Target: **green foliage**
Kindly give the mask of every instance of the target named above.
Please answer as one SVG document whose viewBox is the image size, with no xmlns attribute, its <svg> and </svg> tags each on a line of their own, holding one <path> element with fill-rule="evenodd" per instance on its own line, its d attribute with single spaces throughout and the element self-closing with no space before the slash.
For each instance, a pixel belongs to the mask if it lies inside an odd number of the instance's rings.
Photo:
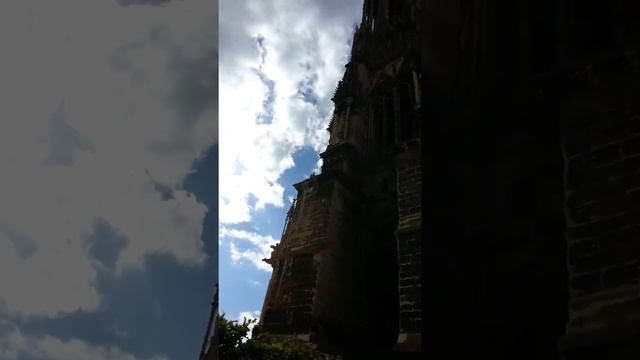
<svg viewBox="0 0 640 360">
<path fill-rule="evenodd" d="M 266 334 L 259 334 L 248 340 L 249 326 L 258 321 L 244 319 L 242 324 L 235 321 L 227 320 L 222 313 L 218 318 L 219 354 L 219 359 L 230 360 L 327 360 L 332 358 L 316 350 L 315 344 L 299 339 L 281 338 Z"/>
<path fill-rule="evenodd" d="M 217 332 L 219 341 L 218 350 L 219 358 L 233 360 L 238 359 L 242 359 L 241 355 L 243 351 L 243 341 L 246 341 L 248 337 L 249 326 L 257 320 L 250 320 L 244 319 L 242 324 L 240 324 L 236 321 L 227 320 L 223 314 L 218 316 L 217 323 Z"/>
</svg>

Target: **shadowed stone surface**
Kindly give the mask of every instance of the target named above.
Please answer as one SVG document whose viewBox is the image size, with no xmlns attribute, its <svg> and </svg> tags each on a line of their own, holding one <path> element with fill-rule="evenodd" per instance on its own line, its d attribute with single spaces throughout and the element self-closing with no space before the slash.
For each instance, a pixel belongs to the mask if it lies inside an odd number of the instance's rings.
<svg viewBox="0 0 640 360">
<path fill-rule="evenodd" d="M 333 97 L 335 108 L 329 128 L 330 138 L 328 147 L 321 155 L 323 162 L 321 173 L 295 185 L 298 195 L 289 212 L 282 238 L 266 261 L 274 267 L 257 330 L 288 336 L 307 337 L 324 351 L 357 358 L 369 353 L 391 359 L 392 352 L 417 353 L 421 345 L 421 201 L 420 122 L 422 108 L 420 74 L 420 36 L 421 1 L 385 2 L 365 1 L 362 22 L 354 34 L 351 59 Z"/>
</svg>

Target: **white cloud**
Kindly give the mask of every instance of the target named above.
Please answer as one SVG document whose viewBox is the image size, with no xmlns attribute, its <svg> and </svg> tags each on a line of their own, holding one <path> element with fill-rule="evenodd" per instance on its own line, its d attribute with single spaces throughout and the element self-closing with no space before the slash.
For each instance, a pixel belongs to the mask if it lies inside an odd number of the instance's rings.
<svg viewBox="0 0 640 360">
<path fill-rule="evenodd" d="M 138 357 L 126 352 L 115 346 L 106 347 L 93 345 L 78 339 L 65 340 L 48 335 L 40 338 L 31 338 L 20 331 L 17 327 L 12 324 L 0 321 L 0 326 L 9 331 L 0 334 L 0 358 L 7 360 L 17 360 L 23 358 L 26 354 L 30 359 L 47 360 L 84 360 L 88 359 L 99 360 L 168 360 L 167 356 L 162 355 L 145 358 Z"/>
<path fill-rule="evenodd" d="M 260 316 L 260 311 L 255 310 L 257 311 L 249 312 L 250 311 L 241 312 L 236 319 L 239 323 L 244 323 L 242 322 L 246 319 L 247 321 L 254 320 L 258 320 Z M 248 338 L 250 339 L 252 336 L 252 331 L 256 324 L 256 322 L 254 322 L 249 325 L 249 329 Z"/>
<path fill-rule="evenodd" d="M 270 236 L 265 236 L 252 232 L 242 230 L 230 229 L 223 226 L 220 230 L 220 238 L 224 238 L 228 240 L 231 259 L 233 263 L 238 263 L 244 260 L 247 260 L 259 269 L 266 271 L 271 271 L 271 266 L 261 260 L 265 258 L 269 258 L 272 250 L 271 246 L 276 244 L 278 240 Z"/>
<path fill-rule="evenodd" d="M 313 170 L 312 173 L 318 174 L 322 172 L 321 171 L 323 163 L 323 159 L 321 158 L 319 158 L 316 164 L 316 166 Z"/>
<path fill-rule="evenodd" d="M 228 225 L 250 221 L 254 211 L 268 204 L 280 207 L 284 206 L 283 195 L 284 189 L 277 181 L 283 172 L 294 165 L 292 153 L 304 146 L 312 146 L 317 152 L 325 148 L 328 137 L 326 129 L 333 105 L 330 99 L 347 62 L 350 48 L 347 42 L 352 38 L 353 25 L 360 19 L 362 0 L 338 1 L 240 1 L 225 0 L 221 2 L 220 47 L 220 132 L 225 135 L 220 138 L 220 222 Z M 262 121 L 266 114 L 273 117 L 271 122 Z M 257 200 L 252 207 L 252 197 Z"/>
<path fill-rule="evenodd" d="M 252 320 L 258 319 L 260 315 L 260 311 L 256 310 L 256 311 L 249 312 L 249 311 L 242 312 L 238 315 L 237 319 L 239 322 L 243 322 L 243 319 Z"/>
<path fill-rule="evenodd" d="M 87 256 L 85 246 L 96 218 L 102 218 L 128 240 L 119 255 L 115 271 L 141 266 L 144 255 L 159 252 L 172 254 L 184 265 L 201 266 L 206 258 L 201 240 L 202 224 L 207 208 L 182 189 L 181 185 L 191 166 L 217 138 L 216 59 L 216 13 L 208 0 L 173 1 L 165 7 L 122 7 L 115 1 L 91 0 L 69 0 L 59 1 L 25 0 L 0 4 L 0 43 L 4 44 L 0 75 L 0 92 L 4 96 L 0 116 L 0 171 L 3 175 L 0 190 L 0 264 L 0 300 L 12 314 L 57 316 L 79 309 L 94 310 L 100 306 L 100 297 L 93 285 L 96 278 L 95 262 Z M 158 184 L 171 189 L 173 196 L 165 201 L 158 191 Z"/>
</svg>

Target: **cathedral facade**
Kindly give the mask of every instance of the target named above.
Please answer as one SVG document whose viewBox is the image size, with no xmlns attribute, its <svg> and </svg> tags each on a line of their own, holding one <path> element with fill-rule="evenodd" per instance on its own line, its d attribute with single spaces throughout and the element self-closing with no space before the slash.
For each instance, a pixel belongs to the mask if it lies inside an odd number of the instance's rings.
<svg viewBox="0 0 640 360">
<path fill-rule="evenodd" d="M 640 5 L 634 0 L 429 0 L 405 1 L 365 0 L 362 21 L 355 34 L 351 59 L 334 95 L 335 110 L 330 127 L 330 143 L 323 154 L 323 172 L 295 185 L 299 194 L 288 215 L 282 238 L 267 261 L 274 267 L 260 319 L 261 329 L 270 333 L 307 339 L 328 352 L 345 354 L 363 352 L 416 354 L 422 346 L 433 359 L 488 358 L 625 360 L 638 358 L 640 331 L 640 24 Z"/>
<path fill-rule="evenodd" d="M 427 102 L 423 132 L 425 178 L 423 216 L 425 220 L 424 262 L 427 266 L 424 286 L 429 298 L 424 301 L 426 345 L 434 359 L 455 359 L 486 355 L 490 358 L 547 359 L 634 359 L 640 355 L 640 218 L 638 190 L 640 183 L 640 5 L 634 0 L 425 0 L 424 21 L 423 92 Z"/>
<path fill-rule="evenodd" d="M 362 21 L 354 34 L 351 57 L 333 97 L 335 108 L 328 130 L 330 134 L 329 145 L 321 155 L 323 163 L 321 172 L 295 185 L 298 194 L 288 213 L 281 241 L 274 246 L 270 259 L 265 259 L 273 268 L 259 323 L 259 331 L 308 339 L 329 353 L 360 354 L 364 351 L 416 353 L 421 347 L 421 178 L 421 132 L 422 106 L 420 61 L 422 1 L 366 0 L 364 4 Z"/>
</svg>

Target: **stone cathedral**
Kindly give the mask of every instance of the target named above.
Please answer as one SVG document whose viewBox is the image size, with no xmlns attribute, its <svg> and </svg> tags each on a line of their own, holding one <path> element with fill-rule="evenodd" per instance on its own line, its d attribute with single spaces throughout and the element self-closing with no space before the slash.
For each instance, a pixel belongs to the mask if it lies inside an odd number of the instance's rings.
<svg viewBox="0 0 640 360">
<path fill-rule="evenodd" d="M 330 143 L 323 154 L 323 172 L 295 185 L 299 194 L 289 212 L 281 241 L 266 261 L 274 267 L 259 325 L 263 331 L 310 340 L 325 351 L 358 358 L 497 359 L 640 360 L 640 1 L 625 0 L 365 0 L 362 22 L 354 35 L 352 55 L 334 95 L 335 110 L 330 126 Z M 422 346 L 427 356 L 416 354 Z"/>
<path fill-rule="evenodd" d="M 620 0 L 425 0 L 423 45 L 424 145 L 423 261 L 426 266 L 423 304 L 424 342 L 429 359 L 510 359 L 619 360 L 640 358 L 640 1 Z"/>
<path fill-rule="evenodd" d="M 297 196 L 288 213 L 281 241 L 274 247 L 270 258 L 264 260 L 273 267 L 257 331 L 294 336 L 316 343 L 320 349 L 330 353 L 350 354 L 377 353 L 417 353 L 421 345 L 421 132 L 422 106 L 420 61 L 422 1 L 366 0 L 364 4 L 362 21 L 354 35 L 350 60 L 332 98 L 335 108 L 328 130 L 330 134 L 329 145 L 321 155 L 323 162 L 321 173 L 296 184 Z"/>
</svg>

